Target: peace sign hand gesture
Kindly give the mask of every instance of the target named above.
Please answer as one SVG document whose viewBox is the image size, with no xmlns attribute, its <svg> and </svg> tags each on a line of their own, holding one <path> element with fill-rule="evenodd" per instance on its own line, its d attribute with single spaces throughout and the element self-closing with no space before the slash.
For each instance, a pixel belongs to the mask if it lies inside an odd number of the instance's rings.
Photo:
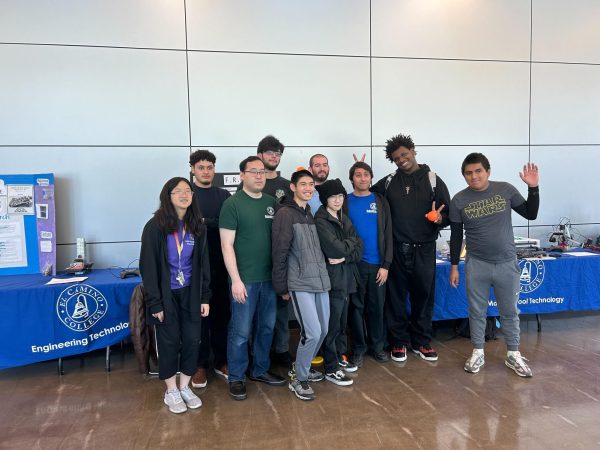
<svg viewBox="0 0 600 450">
<path fill-rule="evenodd" d="M 442 222 L 442 217 L 441 212 L 444 208 L 445 206 L 443 203 L 436 211 L 436 205 L 434 200 L 432 203 L 432 210 L 424 216 L 426 217 L 426 218 L 437 225 L 441 224 Z"/>
</svg>

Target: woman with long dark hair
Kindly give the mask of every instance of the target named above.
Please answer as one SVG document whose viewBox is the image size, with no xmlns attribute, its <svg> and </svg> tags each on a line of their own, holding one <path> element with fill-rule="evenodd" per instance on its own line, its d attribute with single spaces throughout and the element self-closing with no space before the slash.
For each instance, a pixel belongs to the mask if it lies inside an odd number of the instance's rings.
<svg viewBox="0 0 600 450">
<path fill-rule="evenodd" d="M 208 317 L 210 293 L 210 272 L 205 228 L 198 206 L 193 200 L 193 190 L 189 181 L 181 177 L 175 177 L 166 182 L 160 194 L 160 205 L 154 216 L 144 227 L 141 244 L 140 270 L 146 293 L 145 297 L 148 323 L 155 324 L 159 364 L 159 378 L 165 381 L 167 390 L 164 396 L 164 402 L 172 413 L 183 413 L 189 408 L 194 409 L 201 406 L 202 402 L 189 387 L 190 378 L 196 373 L 201 329 L 201 317 Z M 179 368 L 180 375 L 178 388 L 176 377 Z"/>
</svg>

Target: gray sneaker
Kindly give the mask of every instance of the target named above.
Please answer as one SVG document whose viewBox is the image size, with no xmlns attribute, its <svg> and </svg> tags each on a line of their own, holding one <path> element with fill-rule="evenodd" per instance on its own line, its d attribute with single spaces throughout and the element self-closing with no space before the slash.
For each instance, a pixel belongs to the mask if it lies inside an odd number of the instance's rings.
<svg viewBox="0 0 600 450">
<path fill-rule="evenodd" d="M 294 393 L 299 399 L 307 401 L 313 400 L 316 398 L 315 394 L 313 390 L 308 383 L 308 381 L 300 381 L 296 379 L 290 382 L 288 386 L 290 391 L 294 392 Z"/>
<path fill-rule="evenodd" d="M 466 362 L 464 366 L 464 370 L 471 373 L 477 373 L 485 363 L 484 354 L 473 351 L 472 355 L 469 358 Z"/>
<path fill-rule="evenodd" d="M 505 361 L 505 365 L 513 370 L 521 377 L 532 377 L 532 372 L 527 363 L 526 364 L 527 359 L 520 354 L 521 353 L 517 351 L 511 354 L 507 354 Z"/>
<path fill-rule="evenodd" d="M 198 396 L 187 386 L 184 389 L 180 390 L 180 394 L 188 408 L 193 409 L 198 408 L 202 406 L 202 402 Z"/>
<path fill-rule="evenodd" d="M 319 382 L 323 380 L 325 376 L 321 372 L 311 368 L 309 369 L 308 380 L 310 382 Z M 294 361 L 291 368 L 288 372 L 288 377 L 290 378 L 290 382 L 296 379 L 296 364 Z"/>
<path fill-rule="evenodd" d="M 185 403 L 178 389 L 166 392 L 164 398 L 164 402 L 168 407 L 170 412 L 177 414 L 186 412 L 187 408 Z"/>
<path fill-rule="evenodd" d="M 319 382 L 323 380 L 324 376 L 322 372 L 316 370 L 311 368 L 309 371 L 308 377 L 308 381 L 311 382 Z"/>
</svg>

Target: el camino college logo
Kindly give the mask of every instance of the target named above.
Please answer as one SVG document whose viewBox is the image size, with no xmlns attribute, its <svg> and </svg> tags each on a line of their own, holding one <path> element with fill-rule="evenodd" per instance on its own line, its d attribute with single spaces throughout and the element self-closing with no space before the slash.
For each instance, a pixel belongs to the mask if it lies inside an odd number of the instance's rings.
<svg viewBox="0 0 600 450">
<path fill-rule="evenodd" d="M 545 267 L 542 260 L 519 260 L 519 266 L 521 270 L 520 279 L 520 293 L 529 293 L 534 291 L 543 283 L 545 272 Z"/>
<path fill-rule="evenodd" d="M 93 287 L 88 285 L 82 284 L 69 287 L 62 291 L 58 298 L 56 306 L 57 314 L 61 321 L 69 328 L 75 331 L 84 331 L 89 329 L 103 317 L 107 311 L 107 301 L 103 294 Z"/>
</svg>

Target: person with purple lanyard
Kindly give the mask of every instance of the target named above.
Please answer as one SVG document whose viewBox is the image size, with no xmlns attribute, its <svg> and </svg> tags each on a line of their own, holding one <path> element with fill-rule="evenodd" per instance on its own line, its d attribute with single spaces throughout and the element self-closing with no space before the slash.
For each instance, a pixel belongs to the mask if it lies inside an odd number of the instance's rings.
<svg viewBox="0 0 600 450">
<path fill-rule="evenodd" d="M 155 325 L 159 365 L 159 378 L 165 381 L 166 387 L 164 402 L 172 413 L 181 413 L 201 406 L 202 402 L 189 387 L 190 378 L 196 373 L 201 332 L 201 318 L 209 315 L 210 283 L 210 271 L 205 227 L 197 204 L 192 201 L 193 191 L 191 183 L 186 178 L 176 177 L 167 181 L 160 194 L 160 206 L 144 227 L 141 242 L 140 271 L 144 286 L 148 323 Z M 179 386 L 175 377 L 180 370 Z"/>
</svg>

